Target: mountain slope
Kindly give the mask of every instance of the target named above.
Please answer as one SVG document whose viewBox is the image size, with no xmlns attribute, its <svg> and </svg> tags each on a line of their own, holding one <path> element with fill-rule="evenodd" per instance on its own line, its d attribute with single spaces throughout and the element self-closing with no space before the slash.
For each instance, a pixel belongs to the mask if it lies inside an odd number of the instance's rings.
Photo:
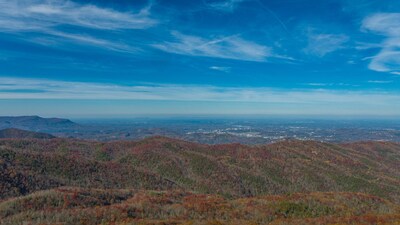
<svg viewBox="0 0 400 225">
<path fill-rule="evenodd" d="M 65 187 L 38 192 L 22 197 L 9 199 L 0 203 L 0 218 L 4 224 L 106 224 L 239 224 L 389 224 L 397 224 L 400 220 L 400 207 L 382 199 L 374 196 L 358 193 L 337 192 L 299 193 L 288 195 L 278 195 L 231 199 L 227 199 L 217 195 L 207 195 L 181 191 L 142 191 L 127 189 L 116 190 L 90 189 Z"/>
<path fill-rule="evenodd" d="M 2 168 L 0 176 L 0 196 L 11 197 L 60 186 L 70 186 L 108 188 L 132 188 L 162 190 L 178 189 L 200 193 L 217 194 L 230 198 L 299 192 L 331 191 L 360 192 L 376 195 L 400 203 L 400 145 L 395 143 L 373 142 L 367 145 L 357 143 L 341 145 L 308 141 L 286 141 L 268 145 L 250 146 L 237 144 L 221 145 L 205 145 L 161 137 L 154 137 L 135 142 L 125 141 L 105 143 L 65 139 L 39 140 L 0 140 L 0 160 Z M 20 176 L 22 184 L 16 181 L 13 176 Z"/>
<path fill-rule="evenodd" d="M 0 130 L 0 138 L 27 138 L 46 139 L 51 139 L 56 137 L 54 136 L 49 134 L 37 132 L 27 131 L 14 128 L 10 128 L 6 129 Z"/>
</svg>

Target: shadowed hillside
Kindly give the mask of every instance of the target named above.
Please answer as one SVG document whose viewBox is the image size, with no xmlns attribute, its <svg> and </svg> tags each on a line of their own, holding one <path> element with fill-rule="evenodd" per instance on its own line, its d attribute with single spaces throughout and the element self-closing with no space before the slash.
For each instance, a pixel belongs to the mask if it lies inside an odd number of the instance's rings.
<svg viewBox="0 0 400 225">
<path fill-rule="evenodd" d="M 13 128 L 8 128 L 10 129 L 6 129 L 0 130 L 0 138 L 17 138 L 21 139 L 26 138 L 47 139 L 51 139 L 56 137 L 55 136 L 48 134 L 44 133 L 27 131 Z"/>
</svg>

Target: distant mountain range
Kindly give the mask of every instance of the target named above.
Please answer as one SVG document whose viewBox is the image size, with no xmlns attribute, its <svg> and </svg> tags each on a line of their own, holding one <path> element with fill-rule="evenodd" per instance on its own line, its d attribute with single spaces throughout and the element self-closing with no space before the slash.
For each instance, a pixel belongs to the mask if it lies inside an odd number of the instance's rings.
<svg viewBox="0 0 400 225">
<path fill-rule="evenodd" d="M 26 138 L 45 139 L 50 139 L 55 138 L 55 136 L 48 134 L 45 133 L 28 131 L 14 128 L 10 128 L 6 129 L 0 130 L 0 138 L 20 138 L 18 139 Z"/>
<path fill-rule="evenodd" d="M 78 127 L 79 125 L 67 119 L 55 118 L 44 118 L 37 116 L 22 116 L 12 117 L 6 116 L 8 117 L 0 117 L 0 129 L 15 128 L 34 131 L 56 130 L 63 129 L 69 129 L 74 127 Z"/>
</svg>

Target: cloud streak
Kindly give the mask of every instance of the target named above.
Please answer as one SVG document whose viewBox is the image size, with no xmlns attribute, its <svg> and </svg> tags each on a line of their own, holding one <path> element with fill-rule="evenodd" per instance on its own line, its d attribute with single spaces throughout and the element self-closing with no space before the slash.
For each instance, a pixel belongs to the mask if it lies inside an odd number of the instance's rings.
<svg viewBox="0 0 400 225">
<path fill-rule="evenodd" d="M 125 12 L 121 12 L 108 8 L 103 8 L 89 4 L 79 4 L 71 1 L 59 0 L 42 1 L 36 0 L 18 0 L 12 1 L 0 0 L 0 30 L 4 32 L 31 31 L 42 31 L 62 25 L 70 25 L 80 27 L 103 30 L 136 29 L 143 29 L 156 25 L 157 21 L 149 17 L 149 13 L 148 8 L 142 9 L 139 13 Z"/>
<path fill-rule="evenodd" d="M 333 52 L 344 48 L 344 44 L 349 41 L 349 37 L 343 34 L 321 34 L 309 33 L 308 38 L 308 44 L 307 46 L 304 50 L 305 53 L 316 56 L 321 57 L 323 57 L 328 54 Z"/>
<path fill-rule="evenodd" d="M 0 0 L 0 32 L 7 33 L 35 33 L 33 34 L 24 34 L 26 40 L 43 45 L 58 46 L 59 43 L 71 42 L 76 44 L 94 46 L 114 51 L 125 52 L 134 52 L 139 49 L 125 43 L 90 35 L 94 30 L 113 31 L 136 29 L 146 29 L 157 24 L 158 21 L 150 17 L 149 7 L 141 9 L 138 13 L 128 12 L 121 12 L 113 9 L 100 7 L 90 4 L 81 4 L 70 1 L 62 0 L 51 0 L 47 1 L 31 0 L 18 0 L 12 1 Z M 65 25 L 74 26 L 74 32 L 68 32 L 62 29 Z"/>
<path fill-rule="evenodd" d="M 359 104 L 374 107 L 381 105 L 390 105 L 394 102 L 400 102 L 400 97 L 399 93 L 388 92 L 346 91 L 336 91 L 324 89 L 304 89 L 282 90 L 271 88 L 245 88 L 225 87 L 182 85 L 149 84 L 145 85 L 123 85 L 60 81 L 39 79 L 17 78 L 8 78 L 4 77 L 0 79 L 0 99 L 101 99 L 105 100 L 109 99 L 120 100 L 163 100 L 186 101 L 240 102 L 253 102 L 275 104 L 303 104 L 308 105 L 331 104 Z"/>
<path fill-rule="evenodd" d="M 364 19 L 362 25 L 362 30 L 375 33 L 381 35 L 385 36 L 385 38 L 381 44 L 381 50 L 377 55 L 373 56 L 371 61 L 369 65 L 369 69 L 380 72 L 388 72 L 396 75 L 400 74 L 400 28 L 399 24 L 400 18 L 400 13 L 378 13 L 369 16 Z"/>
<path fill-rule="evenodd" d="M 228 73 L 230 72 L 232 68 L 230 67 L 213 66 L 212 66 L 210 67 L 209 68 L 209 69 L 218 71 Z"/>
<path fill-rule="evenodd" d="M 238 6 L 241 2 L 246 1 L 244 0 L 207 0 L 202 1 L 209 7 L 210 7 L 215 10 L 227 12 L 233 12 Z"/>
<path fill-rule="evenodd" d="M 81 34 L 68 33 L 55 31 L 48 31 L 48 36 L 44 37 L 36 38 L 32 38 L 28 41 L 47 46 L 57 46 L 61 43 L 72 42 L 76 44 L 80 44 L 88 46 L 92 46 L 107 49 L 113 51 L 127 53 L 137 52 L 141 50 L 140 49 L 124 43 L 120 43 L 116 41 L 112 41 L 104 39 L 96 38 L 89 35 Z"/>
<path fill-rule="evenodd" d="M 379 84 L 388 84 L 393 82 L 394 81 L 386 80 L 369 80 L 368 83 Z"/>
<path fill-rule="evenodd" d="M 250 61 L 256 61 L 261 62 L 266 60 L 266 58 L 274 56 L 270 47 L 269 47 L 245 40 L 237 36 L 229 36 L 213 39 L 209 39 L 201 37 L 182 34 L 178 32 L 173 32 L 172 34 L 176 41 L 155 44 L 152 46 L 166 52 L 177 54 L 193 56 L 198 56 L 219 58 L 239 60 Z"/>
</svg>

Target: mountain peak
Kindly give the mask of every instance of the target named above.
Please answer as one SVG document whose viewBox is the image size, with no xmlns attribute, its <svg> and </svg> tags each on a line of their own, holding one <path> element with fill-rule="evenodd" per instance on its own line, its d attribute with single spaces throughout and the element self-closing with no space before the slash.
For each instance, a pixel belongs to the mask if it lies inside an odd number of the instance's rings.
<svg viewBox="0 0 400 225">
<path fill-rule="evenodd" d="M 45 130 L 62 129 L 75 127 L 80 126 L 68 119 L 58 118 L 45 118 L 35 115 L 32 116 L 20 116 L 12 117 L 10 116 L 0 117 L 0 129 L 13 128 L 36 131 L 39 130 Z"/>
</svg>

